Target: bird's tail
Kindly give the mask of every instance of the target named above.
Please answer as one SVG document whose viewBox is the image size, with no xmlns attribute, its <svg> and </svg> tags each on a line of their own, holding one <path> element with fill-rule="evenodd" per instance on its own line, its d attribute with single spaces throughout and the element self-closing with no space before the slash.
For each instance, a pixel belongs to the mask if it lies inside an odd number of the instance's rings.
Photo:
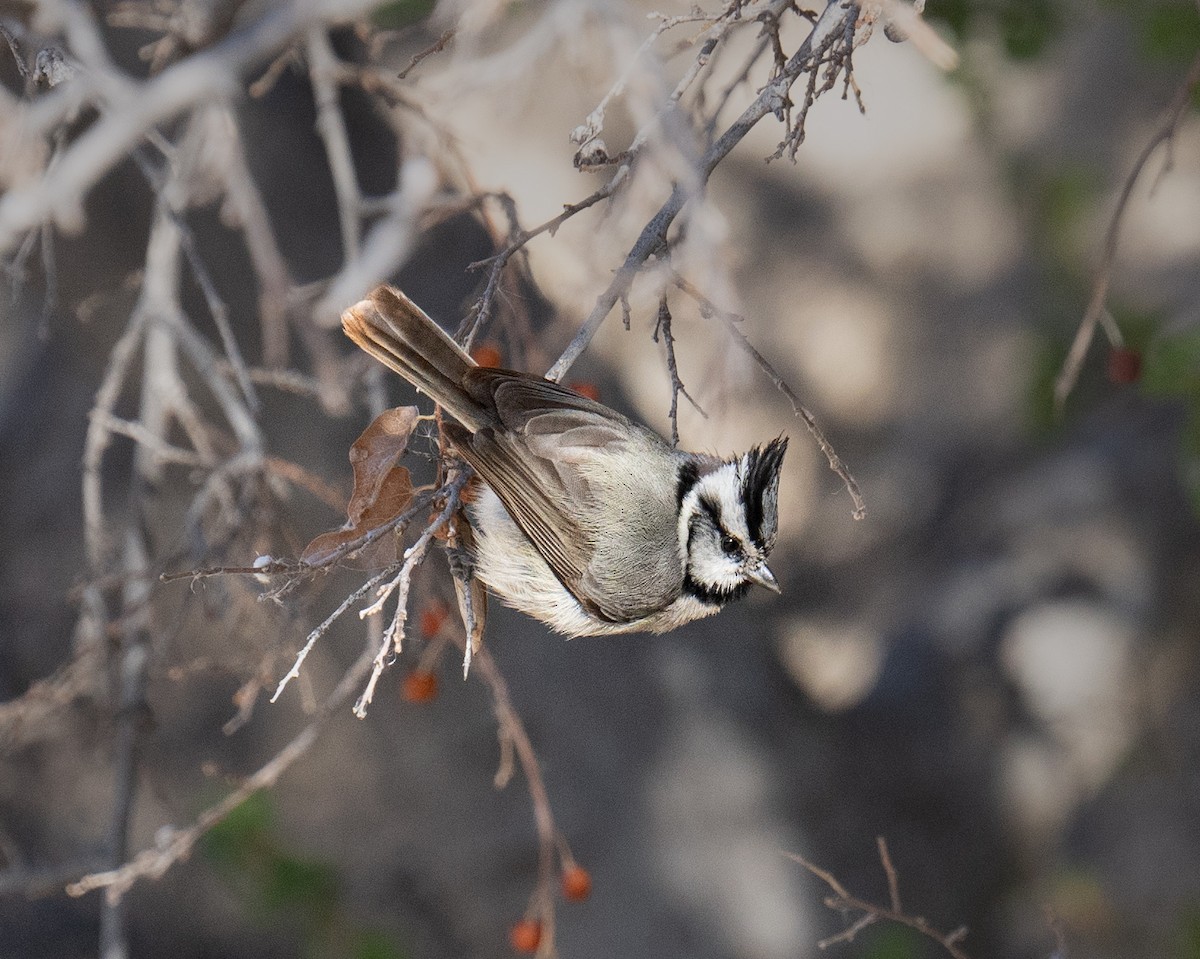
<svg viewBox="0 0 1200 959">
<path fill-rule="evenodd" d="M 381 284 L 366 299 L 344 311 L 341 318 L 344 331 L 358 346 L 407 380 L 441 406 L 472 433 L 486 425 L 489 419 L 484 409 L 467 393 L 462 384 L 465 376 L 477 364 L 443 330 L 400 290 Z"/>
</svg>

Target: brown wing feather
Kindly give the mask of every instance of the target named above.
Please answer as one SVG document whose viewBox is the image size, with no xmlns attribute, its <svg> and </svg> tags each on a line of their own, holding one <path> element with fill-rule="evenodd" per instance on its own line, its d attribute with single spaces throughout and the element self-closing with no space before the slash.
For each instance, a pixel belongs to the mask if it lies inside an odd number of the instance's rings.
<svg viewBox="0 0 1200 959">
<path fill-rule="evenodd" d="M 548 492 L 561 486 L 559 478 L 548 469 L 549 464 L 517 449 L 510 439 L 487 430 L 473 434 L 452 424 L 443 424 L 444 433 L 455 448 L 497 495 L 516 524 L 535 546 L 565 588 L 593 615 L 605 618 L 597 606 L 579 591 L 592 550 L 582 529 Z"/>
<path fill-rule="evenodd" d="M 589 511 L 587 501 L 593 495 L 585 476 L 564 458 L 545 456 L 517 435 L 483 430 L 473 434 L 449 424 L 442 426 L 449 440 L 496 494 L 516 524 L 537 549 L 557 578 L 591 616 L 610 622 L 628 622 L 646 615 L 650 610 L 630 596 L 601 599 L 590 568 L 598 546 L 571 514 L 576 510 Z M 562 451 L 556 443 L 551 449 Z"/>
<path fill-rule="evenodd" d="M 517 432 L 523 429 L 530 419 L 553 411 L 576 411 L 604 421 L 635 429 L 642 429 L 612 409 L 582 396 L 567 388 L 538 376 L 496 368 L 474 367 L 463 378 L 463 387 L 478 402 L 493 409 L 501 423 L 508 429 Z"/>
<path fill-rule="evenodd" d="M 589 614 L 608 622 L 631 622 L 654 610 L 657 598 L 640 589 L 633 595 L 611 596 L 597 586 L 592 565 L 599 548 L 594 532 L 581 525 L 574 517 L 593 513 L 589 501 L 594 495 L 586 468 L 604 448 L 633 443 L 652 449 L 666 446 L 660 438 L 610 409 L 540 377 L 500 369 L 476 367 L 464 376 L 464 389 L 480 406 L 494 411 L 501 430 L 482 429 L 474 433 L 447 424 L 443 428 L 449 440 L 495 492 L 516 524 L 536 547 L 558 579 Z"/>
</svg>

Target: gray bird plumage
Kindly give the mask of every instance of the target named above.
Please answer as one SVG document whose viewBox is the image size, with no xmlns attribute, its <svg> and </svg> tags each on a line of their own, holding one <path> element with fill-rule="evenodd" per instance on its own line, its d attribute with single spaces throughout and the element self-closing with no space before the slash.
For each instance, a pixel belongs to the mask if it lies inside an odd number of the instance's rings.
<svg viewBox="0 0 1200 959">
<path fill-rule="evenodd" d="M 777 494 L 785 437 L 731 460 L 673 450 L 659 436 L 607 407 L 539 376 L 479 366 L 402 292 L 383 285 L 342 315 L 344 331 L 354 342 L 428 395 L 458 422 L 442 426 L 447 440 L 488 486 L 471 506 L 478 577 L 505 601 L 570 636 L 643 631 L 662 632 L 715 611 L 756 583 L 778 590 L 765 562 L 774 544 L 777 526 Z"/>
</svg>

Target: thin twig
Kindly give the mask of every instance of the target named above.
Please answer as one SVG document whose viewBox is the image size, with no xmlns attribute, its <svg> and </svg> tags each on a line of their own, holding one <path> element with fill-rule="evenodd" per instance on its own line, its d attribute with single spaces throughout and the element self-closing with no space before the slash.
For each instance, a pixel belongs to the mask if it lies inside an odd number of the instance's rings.
<svg viewBox="0 0 1200 959">
<path fill-rule="evenodd" d="M 456 31 L 453 27 L 444 31 L 440 37 L 429 46 L 413 56 L 406 67 L 397 74 L 397 79 L 403 80 L 423 61 L 430 56 L 443 51 L 455 37 Z"/>
<path fill-rule="evenodd" d="M 879 857 L 887 879 L 891 909 L 898 913 L 903 911 L 899 890 L 899 883 L 898 874 L 892 861 L 886 838 L 881 835 L 877 837 L 877 846 Z"/>
<path fill-rule="evenodd" d="M 555 900 L 553 889 L 555 855 L 562 839 L 555 823 L 541 769 L 529 737 L 511 699 L 506 681 L 488 650 L 485 646 L 476 653 L 477 672 L 491 691 L 502 751 L 502 758 L 514 753 L 525 776 L 532 804 L 539 843 L 538 882 L 531 900 L 530 909 L 542 922 L 542 940 L 536 955 L 543 958 L 554 955 L 555 925 Z M 511 763 L 502 761 L 496 780 L 498 786 L 504 786 L 511 771 Z"/>
<path fill-rule="evenodd" d="M 487 324 L 503 270 L 514 255 L 520 251 L 532 240 L 544 234 L 554 235 L 564 223 L 581 212 L 610 197 L 619 189 L 628 174 L 628 167 L 623 167 L 603 186 L 584 199 L 574 203 L 565 205 L 561 213 L 530 229 L 521 230 L 517 224 L 515 205 L 507 195 L 493 194 L 493 198 L 499 201 L 509 215 L 512 228 L 506 246 L 496 254 L 470 264 L 467 269 L 475 270 L 488 267 L 488 276 L 484 290 L 462 323 L 456 337 L 468 350 L 481 329 Z"/>
<path fill-rule="evenodd" d="M 788 62 L 781 74 L 766 85 L 755 100 L 704 154 L 696 171 L 699 187 L 703 187 L 714 169 L 763 117 L 780 109 L 791 86 L 833 38 L 841 35 L 857 9 L 849 0 L 831 0 L 808 35 Z M 548 379 L 559 381 L 586 348 L 612 309 L 628 291 L 647 260 L 667 245 L 667 231 L 694 192 L 687 186 L 677 183 L 668 199 L 646 225 L 624 261 L 567 347 L 546 374 Z"/>
<path fill-rule="evenodd" d="M 671 388 L 671 401 L 669 410 L 672 438 L 672 447 L 677 447 L 679 442 L 678 415 L 678 398 L 682 394 L 702 416 L 708 416 L 687 390 L 679 375 L 674 348 L 674 339 L 672 331 L 672 319 L 666 294 L 660 296 L 656 327 L 652 337 L 655 342 L 662 341 L 664 345 L 666 362 Z"/>
<path fill-rule="evenodd" d="M 310 723 L 281 750 L 221 801 L 202 812 L 191 825 L 181 830 L 159 831 L 163 838 L 159 848 L 145 850 L 118 868 L 85 876 L 66 888 L 69 895 L 78 896 L 103 888 L 110 899 L 119 899 L 140 879 L 159 879 L 176 863 L 188 855 L 202 836 L 219 823 L 250 796 L 274 785 L 281 775 L 312 746 L 327 723 L 340 710 L 358 688 L 369 670 L 374 654 L 374 636 L 369 636 L 363 653 L 345 673 Z"/>
<path fill-rule="evenodd" d="M 851 497 L 853 508 L 852 515 L 857 521 L 866 517 L 867 508 L 859 487 L 853 476 L 824 434 L 813 415 L 771 363 L 753 346 L 739 327 L 744 322 L 743 318 L 718 308 L 694 286 L 676 274 L 675 284 L 699 303 L 703 314 L 720 319 L 737 346 L 747 354 L 772 381 L 776 387 L 789 401 L 795 414 L 800 417 L 821 450 L 826 456 L 829 467 L 842 481 Z"/>
<path fill-rule="evenodd" d="M 899 908 L 898 884 L 885 840 L 879 839 L 877 844 L 882 864 L 887 875 L 892 904 L 890 908 L 871 903 L 852 894 L 828 871 L 793 853 L 784 853 L 788 858 L 796 862 L 827 885 L 833 894 L 824 900 L 826 906 L 834 911 L 862 913 L 846 929 L 819 942 L 817 947 L 824 949 L 831 945 L 850 942 L 869 925 L 882 920 L 896 923 L 910 928 L 941 946 L 954 959 L 970 959 L 958 944 L 967 934 L 966 927 L 959 927 L 946 934 L 932 926 L 922 917 L 909 915 Z"/>
<path fill-rule="evenodd" d="M 423 562 L 434 539 L 450 520 L 459 505 L 458 495 L 472 475 L 468 469 L 458 473 L 444 484 L 445 505 L 412 545 L 404 552 L 399 570 L 392 581 L 379 587 L 376 601 L 359 612 L 360 619 L 379 614 L 388 598 L 393 592 L 397 593 L 396 611 L 388 627 L 384 630 L 366 687 L 353 708 L 354 714 L 360 719 L 365 718 L 367 707 L 372 701 L 376 684 L 392 657 L 401 653 L 412 576 L 415 569 Z"/>
<path fill-rule="evenodd" d="M 299 651 L 290 669 L 280 680 L 270 700 L 271 704 L 276 702 L 290 681 L 300 676 L 301 667 L 316 643 L 329 629 L 354 603 L 368 595 L 372 589 L 389 577 L 394 574 L 399 564 L 391 564 L 382 571 L 371 577 L 348 595 L 343 600 L 327 618 L 310 632 L 303 647 Z"/>
<path fill-rule="evenodd" d="M 9 866 L 0 872 L 0 896 L 11 895 L 21 895 L 30 899 L 52 894 L 60 894 L 65 885 L 78 879 L 82 875 L 105 869 L 107 864 L 97 858 L 73 863 L 37 867 Z"/>
<path fill-rule="evenodd" d="M 1120 233 L 1127 207 L 1137 183 L 1154 153 L 1164 144 L 1169 150 L 1187 113 L 1193 92 L 1200 83 L 1200 53 L 1198 53 L 1170 101 L 1164 120 L 1141 151 L 1124 183 L 1106 232 L 1104 245 L 1089 303 L 1055 383 L 1054 392 L 1056 408 L 1061 412 L 1077 381 L 1097 327 L 1104 317 Z"/>
</svg>

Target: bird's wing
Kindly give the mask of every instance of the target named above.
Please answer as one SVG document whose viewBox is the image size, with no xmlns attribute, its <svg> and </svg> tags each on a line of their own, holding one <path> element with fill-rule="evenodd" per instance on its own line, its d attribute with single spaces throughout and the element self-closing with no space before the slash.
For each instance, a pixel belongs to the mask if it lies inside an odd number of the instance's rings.
<svg viewBox="0 0 1200 959">
<path fill-rule="evenodd" d="M 661 601 L 653 589 L 614 590 L 608 577 L 596 577 L 594 566 L 598 550 L 605 551 L 607 537 L 595 522 L 598 488 L 604 485 L 604 472 L 612 462 L 626 459 L 632 448 L 662 446 L 663 442 L 610 409 L 547 381 L 502 370 L 472 369 L 467 381 L 467 391 L 494 408 L 505 430 L 482 429 L 474 434 L 452 425 L 444 426 L 448 439 L 495 492 L 514 521 L 542 555 L 558 579 L 588 613 L 605 622 L 627 623 L 651 614 Z"/>
</svg>

